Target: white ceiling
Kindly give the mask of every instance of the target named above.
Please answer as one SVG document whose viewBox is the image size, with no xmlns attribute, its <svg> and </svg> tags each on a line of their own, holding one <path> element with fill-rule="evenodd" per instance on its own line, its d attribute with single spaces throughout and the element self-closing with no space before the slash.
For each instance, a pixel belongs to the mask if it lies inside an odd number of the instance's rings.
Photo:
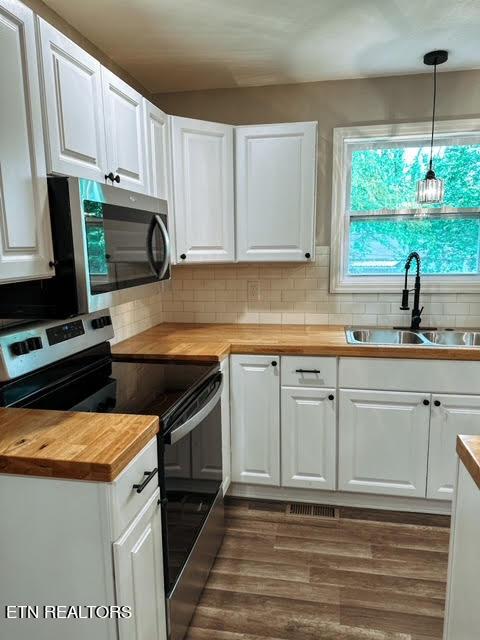
<svg viewBox="0 0 480 640">
<path fill-rule="evenodd" d="M 447 48 L 452 57 L 442 70 L 454 70 L 480 67 L 480 0 L 75 0 L 45 0 L 46 3 L 153 93 L 186 90 L 288 83 L 414 73 L 426 71 L 421 58 L 430 49 Z"/>
</svg>

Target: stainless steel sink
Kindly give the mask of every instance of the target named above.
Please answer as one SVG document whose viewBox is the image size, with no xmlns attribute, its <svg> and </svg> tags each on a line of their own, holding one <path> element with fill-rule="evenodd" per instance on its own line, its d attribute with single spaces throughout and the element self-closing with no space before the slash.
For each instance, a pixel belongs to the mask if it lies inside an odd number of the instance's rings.
<svg viewBox="0 0 480 640">
<path fill-rule="evenodd" d="M 351 327 L 346 330 L 346 336 L 348 344 L 383 345 L 410 345 L 430 347 L 451 347 L 455 348 L 470 347 L 480 347 L 480 330 L 473 329 L 463 330 L 441 329 L 412 331 L 408 329 L 388 328 L 377 328 Z"/>
<path fill-rule="evenodd" d="M 385 328 L 355 328 L 353 327 L 346 330 L 347 342 L 353 344 L 358 343 L 362 344 L 385 345 L 402 345 L 406 344 L 421 345 L 425 344 L 425 340 L 421 335 L 411 331 Z"/>
<path fill-rule="evenodd" d="M 471 347 L 480 346 L 480 331 L 470 330 L 463 331 L 453 330 L 439 330 L 435 331 L 431 331 L 421 332 L 427 341 L 436 346 L 465 347 Z"/>
</svg>

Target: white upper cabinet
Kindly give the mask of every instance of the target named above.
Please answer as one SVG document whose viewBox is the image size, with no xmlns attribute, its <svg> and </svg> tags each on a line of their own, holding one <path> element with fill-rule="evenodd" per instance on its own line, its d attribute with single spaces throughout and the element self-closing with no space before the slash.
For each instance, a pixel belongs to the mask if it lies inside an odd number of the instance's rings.
<svg viewBox="0 0 480 640">
<path fill-rule="evenodd" d="M 103 182 L 107 167 L 105 131 L 102 93 L 101 66 L 99 62 L 44 20 L 39 19 L 39 30 L 44 83 L 43 93 L 47 151 L 47 167 L 49 173 L 76 176 Z"/>
<path fill-rule="evenodd" d="M 231 381 L 234 392 L 231 396 L 232 481 L 245 483 L 280 486 L 280 376 L 277 356 L 233 355 L 231 359 Z"/>
<path fill-rule="evenodd" d="M 339 490 L 349 491 L 425 498 L 426 488 L 430 409 L 429 404 L 430 396 L 426 394 L 400 392 L 340 390 L 339 425 Z"/>
<path fill-rule="evenodd" d="M 427 489 L 427 498 L 449 500 L 453 498 L 453 489 L 456 467 L 456 440 L 458 434 L 471 435 L 480 435 L 480 397 L 474 396 L 434 395 L 432 404 Z"/>
<path fill-rule="evenodd" d="M 14 0 L 0 0 L 0 73 L 1 95 L 0 122 L 0 283 L 51 277 L 55 272 L 49 263 L 53 259 L 48 202 L 44 147 L 36 49 L 34 14 L 26 6 Z"/>
<path fill-rule="evenodd" d="M 234 207 L 233 184 L 233 128 L 227 125 L 177 117 L 171 117 L 172 133 L 173 169 L 177 262 L 234 262 Z"/>
<path fill-rule="evenodd" d="M 317 123 L 309 122 L 236 127 L 236 245 L 238 261 L 304 261 L 314 258 L 315 240 L 316 160 Z"/>
<path fill-rule="evenodd" d="M 141 193 L 148 193 L 148 182 L 147 159 L 145 132 L 145 122 L 146 118 L 145 101 L 141 95 L 122 80 L 108 70 L 102 67 L 102 76 L 107 152 L 107 173 L 111 172 L 120 178 L 119 186 Z"/>
<path fill-rule="evenodd" d="M 169 116 L 151 103 L 146 100 L 147 143 L 150 192 L 152 196 L 169 201 L 171 190 L 171 172 L 170 135 Z"/>
</svg>

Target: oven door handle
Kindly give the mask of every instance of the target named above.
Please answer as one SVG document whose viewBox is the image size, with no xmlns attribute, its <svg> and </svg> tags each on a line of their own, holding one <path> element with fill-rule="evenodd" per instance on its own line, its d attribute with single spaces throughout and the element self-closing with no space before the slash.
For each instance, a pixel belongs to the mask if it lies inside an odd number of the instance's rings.
<svg viewBox="0 0 480 640">
<path fill-rule="evenodd" d="M 171 257 L 171 248 L 169 235 L 164 223 L 159 214 L 155 214 L 152 218 L 148 231 L 147 238 L 147 256 L 150 268 L 155 275 L 159 280 L 162 280 L 169 266 Z M 154 230 L 157 225 L 163 238 L 165 250 L 164 253 L 164 259 L 161 267 L 157 269 L 153 253 L 153 246 Z"/>
<path fill-rule="evenodd" d="M 223 379 L 218 389 L 210 400 L 195 414 L 183 423 L 169 433 L 169 444 L 175 444 L 182 438 L 193 430 L 201 422 L 208 416 L 220 399 L 223 387 Z"/>
</svg>

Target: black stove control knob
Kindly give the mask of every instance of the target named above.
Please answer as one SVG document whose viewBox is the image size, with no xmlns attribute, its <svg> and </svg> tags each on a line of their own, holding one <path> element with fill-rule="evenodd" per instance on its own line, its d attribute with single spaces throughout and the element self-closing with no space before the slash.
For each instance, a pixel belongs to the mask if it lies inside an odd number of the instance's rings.
<svg viewBox="0 0 480 640">
<path fill-rule="evenodd" d="M 30 351 L 33 351 L 38 350 L 43 348 L 42 338 L 38 337 L 31 337 L 33 338 L 28 338 L 26 342 Z"/>
<path fill-rule="evenodd" d="M 13 355 L 18 356 L 28 354 L 30 350 L 27 340 L 23 340 L 25 341 L 21 341 L 15 342 L 10 345 L 10 349 Z"/>
<path fill-rule="evenodd" d="M 91 321 L 91 325 L 94 330 L 103 328 L 106 326 L 110 326 L 112 323 L 111 317 L 108 314 L 107 316 L 103 316 L 96 318 L 95 318 Z"/>
</svg>

